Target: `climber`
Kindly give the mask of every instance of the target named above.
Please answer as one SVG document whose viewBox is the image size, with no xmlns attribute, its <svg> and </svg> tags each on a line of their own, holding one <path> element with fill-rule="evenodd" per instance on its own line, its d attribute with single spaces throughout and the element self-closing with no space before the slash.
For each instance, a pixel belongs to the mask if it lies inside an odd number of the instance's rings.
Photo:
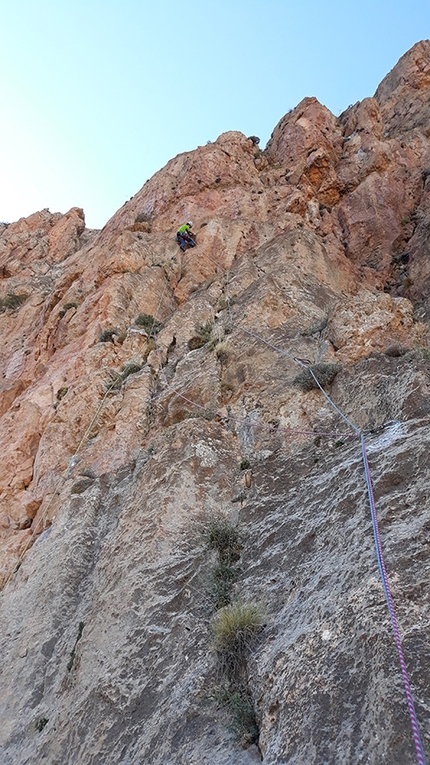
<svg viewBox="0 0 430 765">
<path fill-rule="evenodd" d="M 191 228 L 193 224 L 190 220 L 187 223 L 182 225 L 178 230 L 176 236 L 176 240 L 179 244 L 180 248 L 184 253 L 187 244 L 190 247 L 195 247 L 196 243 L 191 236 Z"/>
</svg>

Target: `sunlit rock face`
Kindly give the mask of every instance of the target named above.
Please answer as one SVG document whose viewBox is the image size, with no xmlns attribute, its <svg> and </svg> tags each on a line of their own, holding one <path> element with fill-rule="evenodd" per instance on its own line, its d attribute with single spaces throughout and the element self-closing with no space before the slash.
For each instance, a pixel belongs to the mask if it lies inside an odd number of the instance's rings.
<svg viewBox="0 0 430 765">
<path fill-rule="evenodd" d="M 2 678 L 0 741 L 5 765 L 45 762 L 49 765 L 177 765 L 243 765 L 260 762 L 270 765 L 403 765 L 416 761 L 396 652 L 375 557 L 358 434 L 305 375 L 311 364 L 337 408 L 366 436 L 383 546 L 424 745 L 430 757 L 429 596 L 429 355 L 427 345 L 430 310 L 428 105 L 430 85 L 430 41 L 421 41 L 404 55 L 374 94 L 336 117 L 314 98 L 306 98 L 278 122 L 265 150 L 239 132 L 226 132 L 214 142 L 173 158 L 97 232 L 85 228 L 83 211 L 76 207 L 64 215 L 44 210 L 16 223 L 0 224 L 0 399 L 2 462 L 0 485 L 1 670 Z M 210 519 L 221 517 L 240 532 L 241 548 L 234 565 L 233 600 L 262 604 L 264 626 L 241 659 L 240 672 L 259 732 L 239 729 L 223 696 L 211 624 L 214 607 L 208 594 L 217 558 L 204 533 Z M 176 227 L 191 218 L 197 246 L 181 254 L 175 239 Z"/>
</svg>

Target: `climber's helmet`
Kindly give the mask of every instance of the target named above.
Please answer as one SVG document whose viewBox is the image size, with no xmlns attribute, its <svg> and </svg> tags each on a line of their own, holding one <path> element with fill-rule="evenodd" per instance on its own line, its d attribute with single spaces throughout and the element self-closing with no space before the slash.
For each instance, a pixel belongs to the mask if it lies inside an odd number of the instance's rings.
<svg viewBox="0 0 430 765">
<path fill-rule="evenodd" d="M 187 224 L 189 227 L 192 227 L 193 225 L 192 221 L 188 221 Z"/>
</svg>

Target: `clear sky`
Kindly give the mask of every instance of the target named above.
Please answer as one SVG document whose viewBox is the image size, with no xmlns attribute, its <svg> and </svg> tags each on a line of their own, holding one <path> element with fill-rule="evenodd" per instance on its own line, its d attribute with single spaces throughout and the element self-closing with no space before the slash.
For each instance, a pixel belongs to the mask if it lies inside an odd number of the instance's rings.
<svg viewBox="0 0 430 765">
<path fill-rule="evenodd" d="M 430 37 L 430 0 L 361 0 L 355 3 L 336 0 L 204 0 L 66 0 L 0 0 L 0 221 L 12 221 L 43 208 L 65 212 L 73 206 L 84 207 L 88 227 L 99 227 L 159 169 L 179 152 L 191 150 L 230 129 L 260 136 L 263 147 L 280 118 L 306 96 L 315 96 L 337 115 L 353 102 L 373 94 L 381 79 L 416 41 Z"/>
</svg>

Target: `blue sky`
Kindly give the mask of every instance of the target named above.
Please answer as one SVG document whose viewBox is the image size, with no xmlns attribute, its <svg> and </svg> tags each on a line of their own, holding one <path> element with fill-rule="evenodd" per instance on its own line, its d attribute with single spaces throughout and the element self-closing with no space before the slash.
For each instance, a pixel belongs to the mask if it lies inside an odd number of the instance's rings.
<svg viewBox="0 0 430 765">
<path fill-rule="evenodd" d="M 218 1 L 124 0 L 0 0 L 0 221 L 12 221 L 43 208 L 63 212 L 74 206 L 84 207 L 88 227 L 102 227 L 109 217 L 173 156 L 204 144 L 228 129 L 259 135 L 263 147 L 279 119 L 305 96 L 315 96 L 336 114 L 356 101 L 373 94 L 381 79 L 416 41 L 430 37 L 430 3 L 426 0 L 393 1 L 363 0 L 359 3 L 313 0 Z"/>
</svg>

